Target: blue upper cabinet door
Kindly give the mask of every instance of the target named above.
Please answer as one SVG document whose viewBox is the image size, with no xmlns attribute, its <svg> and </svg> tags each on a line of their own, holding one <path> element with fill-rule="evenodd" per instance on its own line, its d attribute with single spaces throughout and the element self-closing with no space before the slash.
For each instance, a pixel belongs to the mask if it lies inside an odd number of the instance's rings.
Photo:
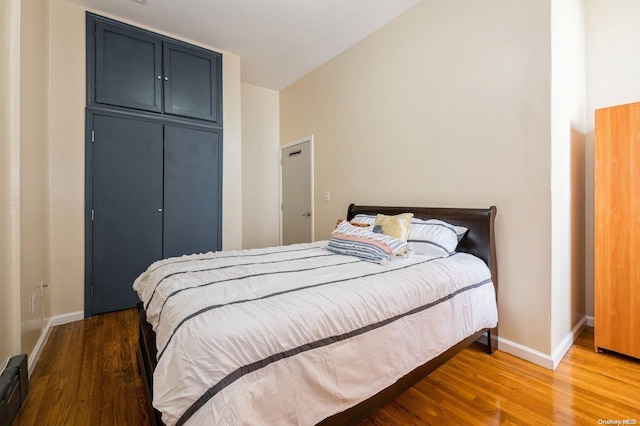
<svg viewBox="0 0 640 426">
<path fill-rule="evenodd" d="M 162 41 L 144 32 L 140 32 L 102 22 L 96 21 L 95 70 L 95 102 L 103 104 L 114 105 L 155 112 L 162 112 Z"/>
<path fill-rule="evenodd" d="M 164 113 L 178 115 L 210 121 L 222 124 L 221 103 L 221 54 L 194 47 L 165 42 L 163 47 Z"/>
</svg>

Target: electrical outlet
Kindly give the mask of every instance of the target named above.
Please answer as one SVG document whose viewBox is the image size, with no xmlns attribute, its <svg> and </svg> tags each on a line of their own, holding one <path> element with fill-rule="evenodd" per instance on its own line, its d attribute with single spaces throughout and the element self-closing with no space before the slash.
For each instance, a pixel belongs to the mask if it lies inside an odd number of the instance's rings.
<svg viewBox="0 0 640 426">
<path fill-rule="evenodd" d="M 35 314 L 36 310 L 36 304 L 37 304 L 36 300 L 36 296 L 34 293 L 31 297 L 31 314 Z"/>
</svg>

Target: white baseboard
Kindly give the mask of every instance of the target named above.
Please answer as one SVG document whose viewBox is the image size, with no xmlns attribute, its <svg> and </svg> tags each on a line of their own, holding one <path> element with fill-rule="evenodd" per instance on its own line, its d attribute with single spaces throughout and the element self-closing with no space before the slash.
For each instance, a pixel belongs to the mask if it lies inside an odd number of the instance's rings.
<svg viewBox="0 0 640 426">
<path fill-rule="evenodd" d="M 593 316 L 586 316 L 586 325 L 590 327 L 594 327 L 595 325 L 595 320 Z"/>
<path fill-rule="evenodd" d="M 536 350 L 501 337 L 498 337 L 498 349 L 502 351 L 536 364 L 548 369 L 553 369 L 553 361 L 550 355 L 540 352 Z"/>
<path fill-rule="evenodd" d="M 498 348 L 502 351 L 526 360 L 551 370 L 555 370 L 571 347 L 586 325 L 588 325 L 588 317 L 584 316 L 578 323 L 567 335 L 554 351 L 552 355 L 549 355 L 528 347 L 501 337 L 498 338 Z"/>
<path fill-rule="evenodd" d="M 553 352 L 552 356 L 553 364 L 553 370 L 555 370 L 562 360 L 573 344 L 577 339 L 586 326 L 587 317 L 585 315 L 576 325 L 557 347 Z"/>
<path fill-rule="evenodd" d="M 51 317 L 45 327 L 30 356 L 29 355 L 28 369 L 29 377 L 31 377 L 37 363 L 44 347 L 51 333 L 52 328 L 56 326 L 84 319 L 84 311 L 75 312 Z"/>
<path fill-rule="evenodd" d="M 65 314 L 51 317 L 49 322 L 51 327 L 55 326 L 69 323 L 82 320 L 84 319 L 84 313 L 85 312 L 81 311 L 74 312 Z"/>
</svg>

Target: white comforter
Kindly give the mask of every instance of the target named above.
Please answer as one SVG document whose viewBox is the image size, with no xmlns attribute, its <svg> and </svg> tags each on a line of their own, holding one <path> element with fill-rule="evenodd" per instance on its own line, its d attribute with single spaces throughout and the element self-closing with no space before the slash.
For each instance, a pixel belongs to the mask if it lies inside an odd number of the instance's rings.
<svg viewBox="0 0 640 426">
<path fill-rule="evenodd" d="M 480 259 L 461 253 L 442 259 L 417 256 L 394 259 L 387 267 L 327 252 L 326 241 L 265 249 L 219 252 L 168 259 L 154 263 L 135 281 L 134 286 L 147 311 L 147 318 L 157 334 L 158 364 L 154 374 L 154 403 L 166 424 L 283 425 L 312 425 L 373 395 L 415 368 L 477 331 L 497 324 L 495 295 L 488 268 Z"/>
</svg>

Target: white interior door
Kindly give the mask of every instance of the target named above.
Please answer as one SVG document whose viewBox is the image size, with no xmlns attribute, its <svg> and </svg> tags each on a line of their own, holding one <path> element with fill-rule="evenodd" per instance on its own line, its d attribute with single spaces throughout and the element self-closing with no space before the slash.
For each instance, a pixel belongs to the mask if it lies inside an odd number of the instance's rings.
<svg viewBox="0 0 640 426">
<path fill-rule="evenodd" d="M 313 137 L 311 136 L 281 147 L 280 153 L 281 163 L 281 242 L 285 245 L 297 243 L 313 242 Z"/>
</svg>

